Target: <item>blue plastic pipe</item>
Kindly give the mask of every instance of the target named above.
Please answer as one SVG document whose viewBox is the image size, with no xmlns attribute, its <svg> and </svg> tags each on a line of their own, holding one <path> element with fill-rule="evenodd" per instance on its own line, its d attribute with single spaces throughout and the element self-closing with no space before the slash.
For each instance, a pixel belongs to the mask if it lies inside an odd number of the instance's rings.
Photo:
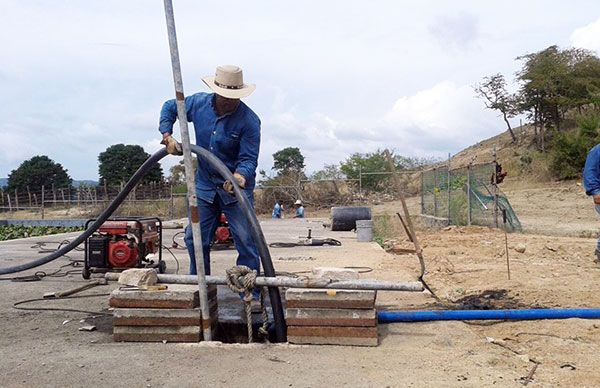
<svg viewBox="0 0 600 388">
<path fill-rule="evenodd" d="M 528 320 L 581 318 L 586 319 L 596 319 L 600 318 L 600 308 L 580 308 L 578 309 L 531 309 L 509 310 L 466 310 L 412 311 L 377 311 L 378 323 L 411 322 L 450 320 Z"/>
</svg>

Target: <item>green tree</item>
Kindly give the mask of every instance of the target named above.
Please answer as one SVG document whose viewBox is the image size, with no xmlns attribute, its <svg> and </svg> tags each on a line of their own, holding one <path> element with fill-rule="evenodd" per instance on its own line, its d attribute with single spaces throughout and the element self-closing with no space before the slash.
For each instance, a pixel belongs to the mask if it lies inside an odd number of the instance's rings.
<svg viewBox="0 0 600 388">
<path fill-rule="evenodd" d="M 44 155 L 40 156 L 36 156 L 24 162 L 16 169 L 9 174 L 7 190 L 13 190 L 26 191 L 28 186 L 32 190 L 40 190 L 42 185 L 49 189 L 53 184 L 55 188 L 69 187 L 73 181 L 61 164 L 55 162 L 47 156 Z"/>
<path fill-rule="evenodd" d="M 475 90 L 478 96 L 484 100 L 485 106 L 489 109 L 499 111 L 503 118 L 507 126 L 507 128 L 514 142 L 518 141 L 508 119 L 514 117 L 518 112 L 518 100 L 517 96 L 508 93 L 506 89 L 506 82 L 503 75 L 498 74 L 497 74 L 484 78 L 483 82 L 475 86 Z"/>
<path fill-rule="evenodd" d="M 382 184 L 388 181 L 389 176 L 385 174 L 374 174 L 372 173 L 388 172 L 389 170 L 387 161 L 385 155 L 385 151 L 379 150 L 371 153 L 355 153 L 341 163 L 340 168 L 341 172 L 349 179 L 361 179 L 362 184 L 362 188 L 378 191 L 383 189 Z M 413 158 L 392 154 L 396 170 L 405 170 L 414 169 L 433 162 L 433 159 L 421 158 Z"/>
<path fill-rule="evenodd" d="M 303 172 L 305 166 L 304 163 L 304 157 L 300 151 L 300 149 L 296 147 L 288 147 L 273 153 L 274 163 L 273 169 L 280 175 L 286 175 L 291 172 L 297 174 Z"/>
<path fill-rule="evenodd" d="M 312 180 L 340 180 L 345 179 L 345 174 L 341 171 L 340 166 L 333 164 L 329 165 L 325 164 L 323 169 L 318 171 L 314 172 L 311 177 Z"/>
<path fill-rule="evenodd" d="M 98 156 L 99 166 L 100 184 L 114 185 L 118 185 L 122 182 L 128 181 L 135 172 L 150 156 L 140 145 L 131 145 L 117 144 L 109 147 Z M 141 183 L 158 182 L 162 181 L 163 177 L 162 168 L 157 163 L 144 177 Z"/>
</svg>

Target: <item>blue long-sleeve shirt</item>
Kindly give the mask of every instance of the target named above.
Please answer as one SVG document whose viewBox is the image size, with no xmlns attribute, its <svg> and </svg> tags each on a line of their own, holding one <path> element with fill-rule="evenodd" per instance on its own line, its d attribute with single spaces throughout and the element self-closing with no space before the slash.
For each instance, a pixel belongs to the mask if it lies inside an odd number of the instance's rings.
<svg viewBox="0 0 600 388">
<path fill-rule="evenodd" d="M 214 93 L 198 93 L 185 98 L 185 102 L 188 122 L 193 122 L 197 145 L 210 151 L 222 161 L 233 172 L 237 172 L 246 178 L 245 189 L 251 193 L 255 186 L 255 179 L 260 143 L 260 119 L 248 106 L 241 102 L 235 111 L 218 117 L 214 108 Z M 196 187 L 198 197 L 212 203 L 217 192 L 225 204 L 235 202 L 235 197 L 225 192 L 222 188 L 224 181 L 217 172 L 207 165 L 200 162 L 196 175 Z M 177 118 L 176 100 L 165 101 L 160 114 L 159 132 L 164 133 L 172 133 L 172 127 Z"/>
<path fill-rule="evenodd" d="M 591 149 L 588 154 L 586 159 L 585 166 L 583 172 L 583 184 L 587 195 L 595 195 L 600 194 L 600 143 Z"/>
</svg>

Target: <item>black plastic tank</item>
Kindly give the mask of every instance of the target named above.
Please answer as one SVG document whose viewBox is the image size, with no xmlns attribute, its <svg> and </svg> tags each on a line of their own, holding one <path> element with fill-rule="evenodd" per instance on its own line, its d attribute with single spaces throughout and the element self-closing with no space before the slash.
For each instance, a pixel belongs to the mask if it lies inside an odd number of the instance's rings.
<svg viewBox="0 0 600 388">
<path fill-rule="evenodd" d="M 370 220 L 372 219 L 370 207 L 331 207 L 331 217 L 332 221 L 331 226 L 331 231 L 349 231 L 355 229 L 357 220 Z"/>
</svg>

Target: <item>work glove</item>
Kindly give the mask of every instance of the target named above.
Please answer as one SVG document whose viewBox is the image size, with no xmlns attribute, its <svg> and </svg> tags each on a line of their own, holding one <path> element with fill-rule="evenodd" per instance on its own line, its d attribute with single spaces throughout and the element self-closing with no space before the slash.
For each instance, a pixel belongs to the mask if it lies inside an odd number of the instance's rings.
<svg viewBox="0 0 600 388">
<path fill-rule="evenodd" d="M 183 155 L 182 147 L 180 143 L 175 140 L 170 134 L 162 139 L 161 144 L 165 145 L 166 147 L 167 152 L 172 155 Z"/>
<path fill-rule="evenodd" d="M 598 194 L 593 196 L 593 200 L 595 205 L 600 205 L 600 194 Z"/>
<path fill-rule="evenodd" d="M 245 188 L 246 179 L 240 174 L 236 172 L 232 175 L 236 180 L 238 184 L 241 188 Z M 225 181 L 223 185 L 223 189 L 230 194 L 234 193 L 233 185 L 231 181 L 227 180 L 228 181 Z"/>
</svg>

